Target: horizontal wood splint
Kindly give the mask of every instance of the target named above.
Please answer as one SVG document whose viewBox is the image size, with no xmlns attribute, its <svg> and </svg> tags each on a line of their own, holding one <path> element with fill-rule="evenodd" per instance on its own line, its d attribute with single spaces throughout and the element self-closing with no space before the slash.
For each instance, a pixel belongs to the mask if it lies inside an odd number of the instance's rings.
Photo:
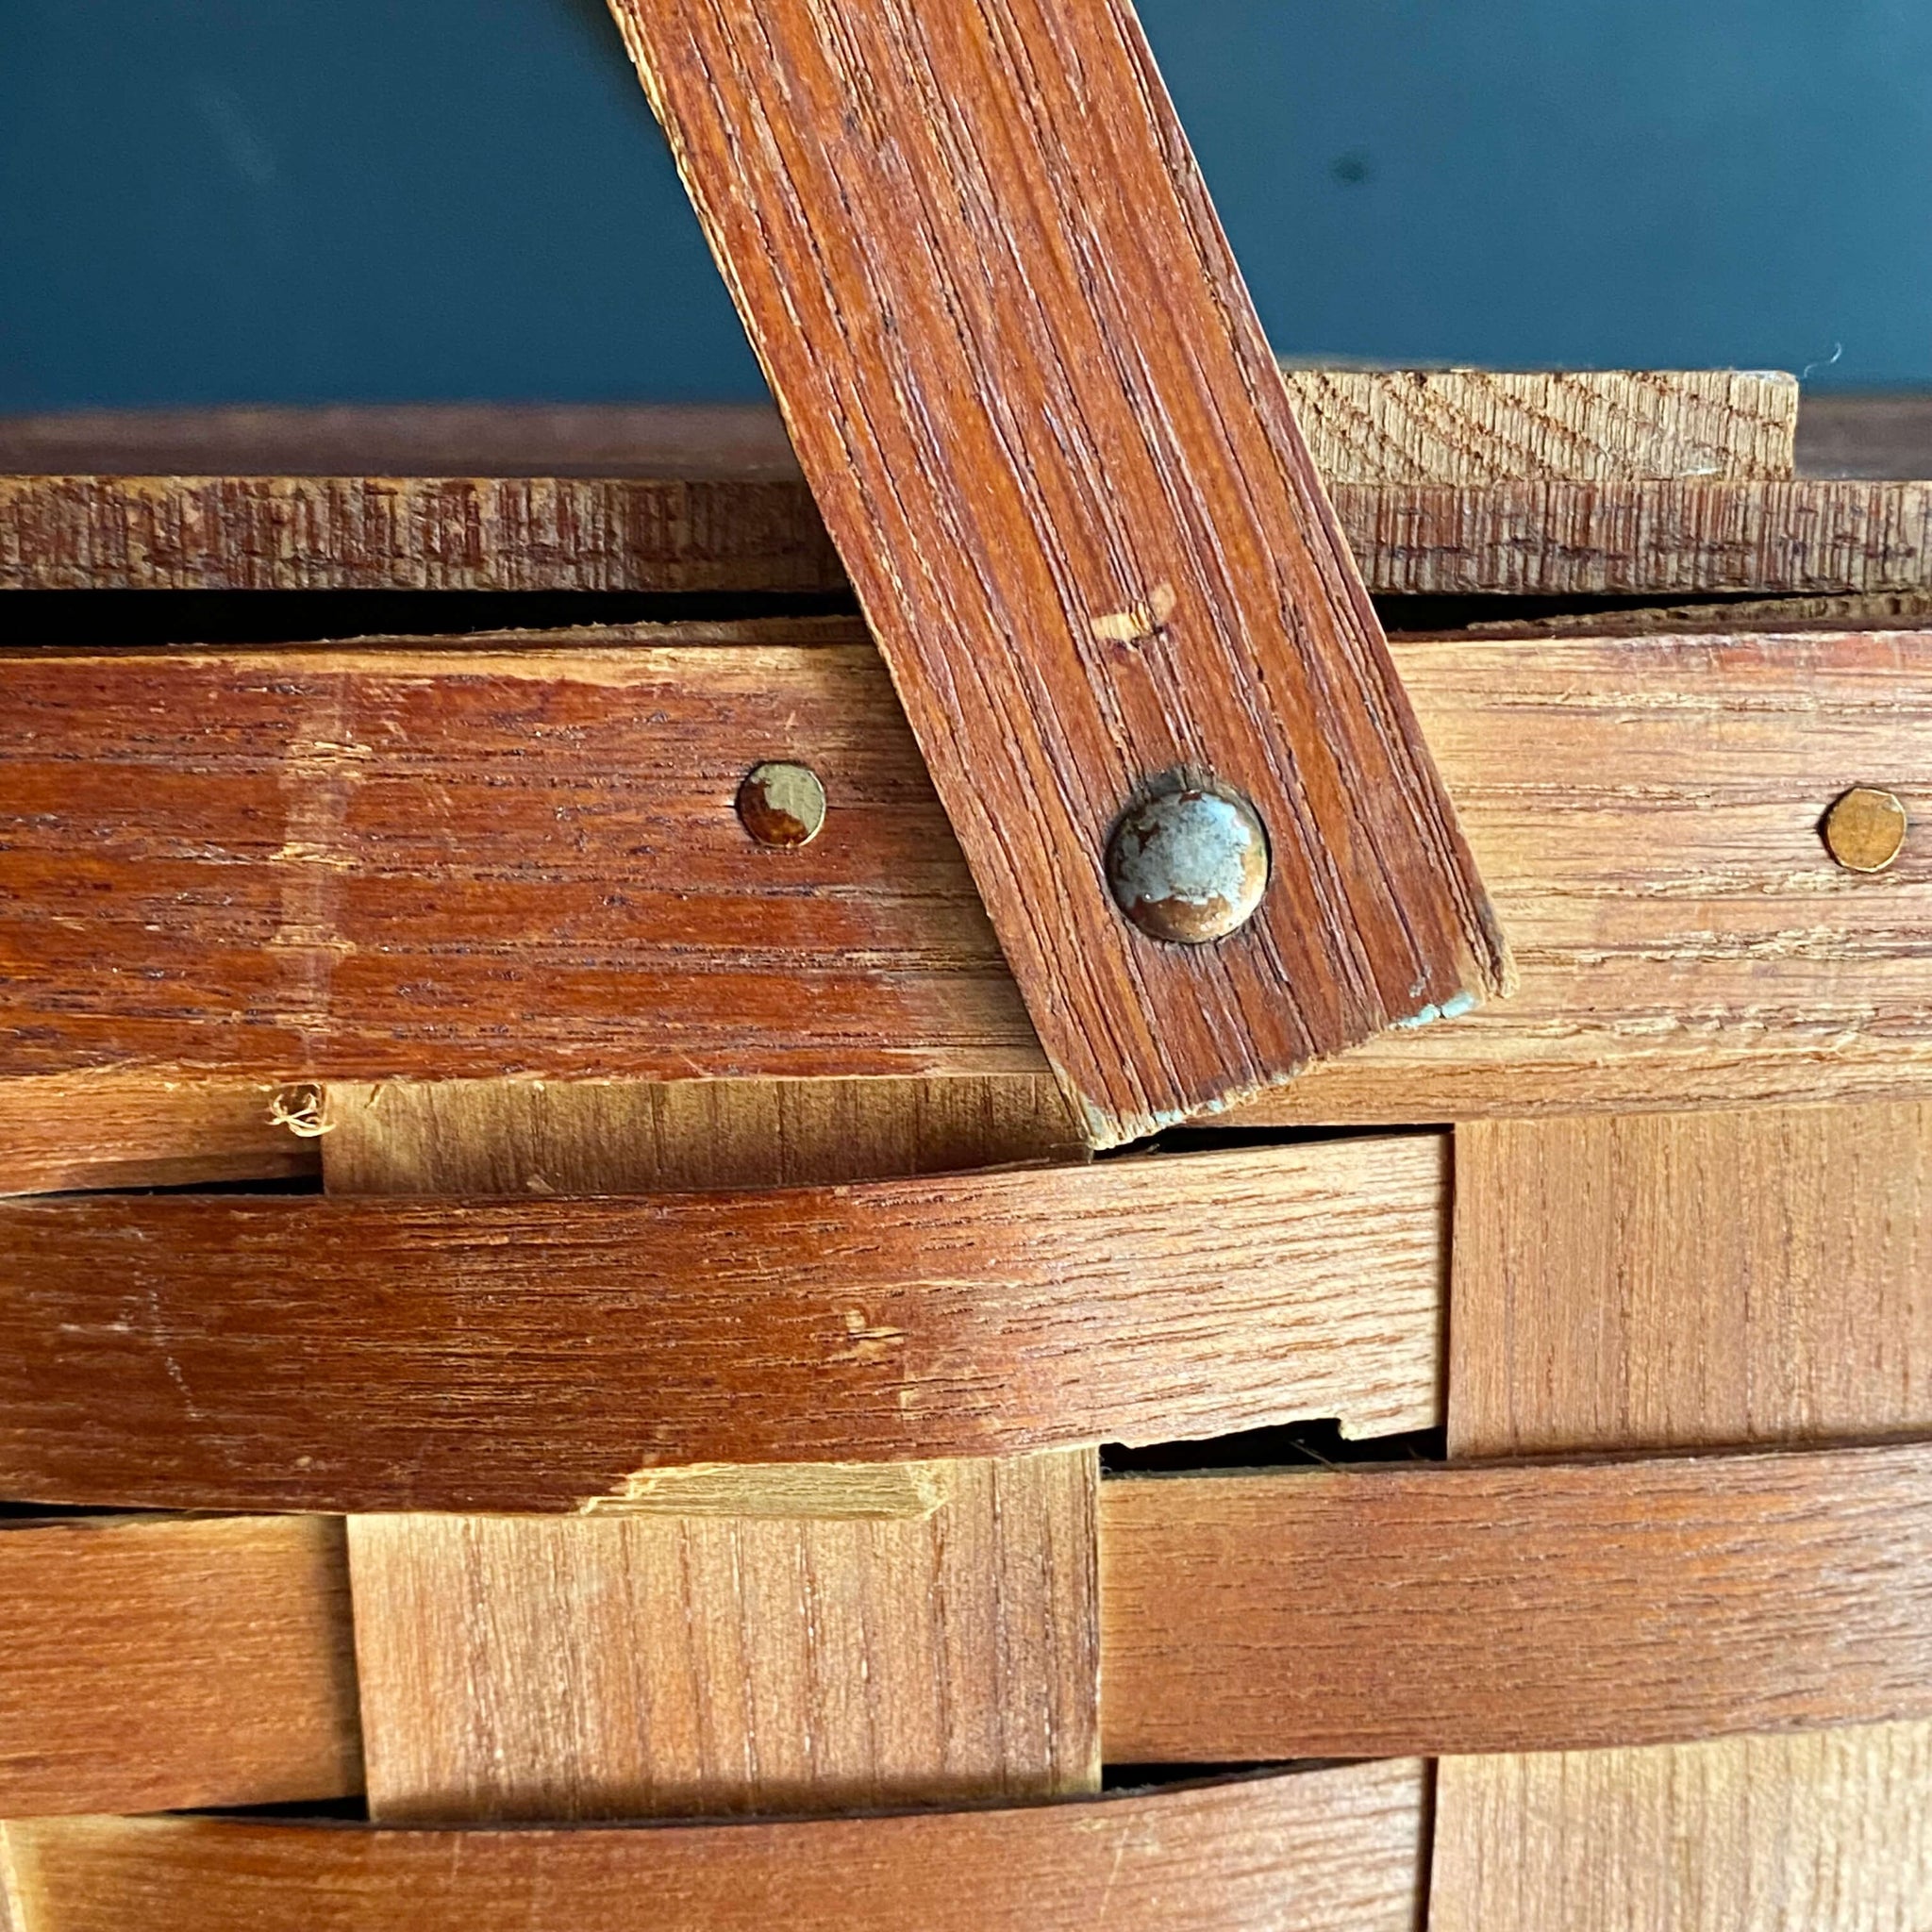
<svg viewBox="0 0 1932 1932">
<path fill-rule="evenodd" d="M 1425 1770 L 1416 1762 L 1387 1762 L 1054 1805 L 863 1818 L 639 1828 L 398 1829 L 196 1819 L 86 1819 L 4 1826 L 12 1887 L 38 1932 L 252 1932 L 297 1898 L 302 1924 L 318 1932 L 458 1932 L 510 1924 L 530 1932 L 763 1932 L 779 1925 L 802 1932 L 1014 1932 L 1098 1924 L 1117 1932 L 1409 1932 L 1422 1885 Z"/>
<path fill-rule="evenodd" d="M 878 662 L 858 633 L 818 628 L 846 644 L 700 644 L 511 647 L 8 656 L 0 735 L 0 814 L 10 847 L 0 941 L 0 1073 L 155 1078 L 154 1107 L 194 1115 L 199 1103 L 168 1084 L 200 1074 L 250 1082 L 525 1074 L 541 1077 L 1043 1073 L 1039 1046 Z M 1395 656 L 1516 947 L 1522 986 L 1514 999 L 1371 1042 L 1234 1115 L 1245 1123 L 1389 1122 L 1910 1092 L 1932 1054 L 1932 848 L 1913 834 L 1889 872 L 1863 876 L 1837 867 L 1818 829 L 1829 804 L 1852 784 L 1881 784 L 1922 824 L 1932 811 L 1932 635 L 1911 631 L 1786 635 L 1407 641 Z M 831 799 L 824 832 L 783 852 L 751 841 L 731 803 L 749 766 L 777 754 L 811 764 Z M 0 1089 L 0 1188 L 60 1170 L 43 1137 L 10 1157 Z"/>
<path fill-rule="evenodd" d="M 1564 1750 L 1932 1716 L 1932 1444 L 1563 1464 L 1463 1465 L 1111 1482 L 1102 1489 L 1104 1751 L 1110 1760 L 1167 1762 Z"/>
<path fill-rule="evenodd" d="M 224 590 L 831 593 L 850 589 L 808 491 L 797 482 L 683 482 L 634 477 L 104 476 L 0 476 L 0 590 Z M 1755 596 L 1922 591 L 1932 586 L 1932 480 L 1799 477 L 1793 480 L 1335 484 L 1335 513 L 1370 592 L 1383 596 Z"/>
<path fill-rule="evenodd" d="M 1439 1421 L 1447 1155 L 1441 1137 L 1406 1137 L 837 1187 L 590 1201 L 454 1202 L 102 1196 L 23 1200 L 0 1207 L 0 1491 L 43 1501 L 238 1508 L 543 1510 L 617 1504 L 658 1464 L 816 1462 L 1006 1454 L 1109 1440 L 1146 1442 L 1333 1415 L 1359 1435 L 1425 1427 Z"/>
</svg>

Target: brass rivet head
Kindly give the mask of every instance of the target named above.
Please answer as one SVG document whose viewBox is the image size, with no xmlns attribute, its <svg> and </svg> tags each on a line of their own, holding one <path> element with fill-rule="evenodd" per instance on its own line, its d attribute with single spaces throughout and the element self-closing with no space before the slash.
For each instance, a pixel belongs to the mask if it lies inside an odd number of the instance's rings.
<svg viewBox="0 0 1932 1932">
<path fill-rule="evenodd" d="M 817 836 L 824 824 L 827 799 L 821 780 L 809 768 L 791 762 L 767 762 L 756 766 L 741 782 L 736 800 L 737 813 L 749 835 L 762 845 L 783 848 L 802 847 Z"/>
<path fill-rule="evenodd" d="M 1238 791 L 1212 781 L 1174 773 L 1156 781 L 1143 797 L 1125 810 L 1112 830 L 1107 855 L 1107 874 L 1115 901 L 1130 922 L 1152 938 L 1171 943 L 1202 944 L 1221 940 L 1245 924 L 1259 904 L 1269 880 L 1270 861 L 1266 830 L 1251 803 Z"/>
<path fill-rule="evenodd" d="M 1907 816 L 1900 799 L 1890 791 L 1858 786 L 1843 793 L 1830 808 L 1822 826 L 1827 849 L 1840 866 L 1860 873 L 1874 873 L 1887 869 L 1900 854 L 1908 827 Z"/>
</svg>

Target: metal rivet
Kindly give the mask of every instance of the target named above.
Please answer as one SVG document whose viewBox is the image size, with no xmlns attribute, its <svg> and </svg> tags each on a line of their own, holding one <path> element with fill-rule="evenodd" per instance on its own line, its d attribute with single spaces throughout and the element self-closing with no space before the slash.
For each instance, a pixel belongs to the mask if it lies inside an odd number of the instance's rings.
<svg viewBox="0 0 1932 1932">
<path fill-rule="evenodd" d="M 1153 938 L 1173 943 L 1200 944 L 1219 940 L 1237 930 L 1253 915 L 1267 887 L 1270 866 L 1266 830 L 1250 802 L 1239 792 L 1211 780 L 1173 773 L 1160 779 L 1119 819 L 1110 836 L 1107 857 L 1108 880 L 1118 906 L 1134 925 Z"/>
<path fill-rule="evenodd" d="M 762 845 L 785 848 L 803 846 L 816 837 L 824 825 L 827 801 L 822 782 L 809 768 L 787 761 L 758 764 L 744 778 L 737 793 L 736 809 L 748 834 Z"/>
<path fill-rule="evenodd" d="M 1860 873 L 1875 873 L 1887 868 L 1899 857 L 1908 827 L 1907 816 L 1900 799 L 1890 791 L 1857 786 L 1842 794 L 1832 806 L 1824 820 L 1824 837 L 1831 856 L 1841 867 Z"/>
</svg>

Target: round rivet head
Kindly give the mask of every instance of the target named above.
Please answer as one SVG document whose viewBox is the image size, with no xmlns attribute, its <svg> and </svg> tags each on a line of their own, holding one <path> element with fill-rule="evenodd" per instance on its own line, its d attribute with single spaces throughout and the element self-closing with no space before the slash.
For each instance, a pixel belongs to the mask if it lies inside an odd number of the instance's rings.
<svg viewBox="0 0 1932 1932">
<path fill-rule="evenodd" d="M 1110 836 L 1106 869 L 1114 898 L 1127 919 L 1151 938 L 1173 943 L 1203 944 L 1223 939 L 1246 924 L 1259 904 L 1269 880 L 1270 861 L 1266 830 L 1251 803 L 1236 791 L 1212 781 L 1174 774 L 1158 781 L 1121 816 Z"/>
<path fill-rule="evenodd" d="M 1842 794 L 1828 810 L 1823 827 L 1827 849 L 1840 866 L 1860 873 L 1874 873 L 1888 868 L 1899 856 L 1909 825 L 1903 803 L 1891 791 L 1857 786 Z"/>
<path fill-rule="evenodd" d="M 784 849 L 808 844 L 822 830 L 826 811 L 826 796 L 821 780 L 809 768 L 791 762 L 767 762 L 756 766 L 742 780 L 735 801 L 739 817 L 750 836 L 761 844 Z"/>
</svg>

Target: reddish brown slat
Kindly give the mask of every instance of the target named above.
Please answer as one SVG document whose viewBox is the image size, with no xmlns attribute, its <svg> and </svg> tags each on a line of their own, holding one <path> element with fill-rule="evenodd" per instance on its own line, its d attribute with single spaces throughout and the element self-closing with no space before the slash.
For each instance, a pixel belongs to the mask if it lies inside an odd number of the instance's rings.
<svg viewBox="0 0 1932 1932">
<path fill-rule="evenodd" d="M 1107 1440 L 1156 1441 L 1333 1414 L 1362 1434 L 1425 1426 L 1437 1419 L 1445 1165 L 1441 1139 L 1421 1137 L 815 1189 L 551 1203 L 90 1197 L 0 1204 L 0 1492 L 67 1501 L 327 1509 L 551 1509 L 623 1494 L 630 1474 L 667 1461 L 800 1462 L 999 1455 Z"/>
<path fill-rule="evenodd" d="M 866 647 L 714 649 L 308 651 L 84 657 L 29 653 L 0 660 L 0 1067 L 13 1074 L 137 1065 L 296 1078 L 516 1073 L 656 1076 L 1037 1070 L 1038 1046 L 875 656 Z M 824 832 L 791 852 L 755 844 L 733 809 L 744 772 L 766 758 L 800 758 L 820 772 L 832 802 Z"/>
<path fill-rule="evenodd" d="M 1932 1716 L 1932 1444 L 1793 1454 L 1114 1482 L 1102 1490 L 1104 1751 L 1111 1760 L 1164 1762 L 1567 1749 Z"/>
<path fill-rule="evenodd" d="M 1507 974 L 1501 940 L 1151 56 L 1126 0 L 985 0 L 974 7 L 910 8 L 901 0 L 612 0 L 623 27 L 1049 1056 L 1100 1145 L 1131 1139 L 1252 1091 L 1423 1010 L 1499 990 Z M 1131 928 L 1111 902 L 1102 860 L 1115 818 L 1155 780 L 1179 768 L 1209 772 L 1252 798 L 1268 831 L 1273 879 L 1252 922 L 1213 947 L 1166 947 Z"/>
<path fill-rule="evenodd" d="M 262 1804 L 333 1797 L 360 1790 L 361 1776 L 347 1573 L 341 1523 L 313 1517 L 277 1519 L 19 1522 L 0 1526 L 0 1816 Z"/>
<path fill-rule="evenodd" d="M 1041 1927 L 1106 1926 L 1108 1932 L 1411 1932 L 1420 1898 L 1424 1767 L 1398 1762 L 1029 1808 L 823 1821 L 634 1829 L 389 1830 L 197 1820 L 95 1820 L 8 1827 L 16 1890 L 37 1932 L 251 1932 L 296 1915 L 306 1932 L 460 1932 L 508 1924 L 526 1932 L 1038 1932 Z"/>
<path fill-rule="evenodd" d="M 586 648 L 581 633 L 466 649 L 0 658 L 0 1074 L 200 1071 L 264 1081 L 527 1073 L 548 1077 L 1043 1073 L 1038 1045 L 875 656 L 851 648 Z M 1932 1058 L 1932 636 L 1902 634 L 1410 641 L 1398 658 L 1516 944 L 1523 987 L 1514 999 L 1369 1043 L 1241 1110 L 1246 1123 L 1412 1120 L 1911 1093 Z M 777 751 L 811 761 L 831 789 L 825 830 L 789 853 L 751 845 L 731 807 L 743 770 Z M 1834 797 L 1859 781 L 1896 790 L 1919 824 L 1890 872 L 1861 876 L 1834 866 L 1817 826 Z"/>
</svg>

